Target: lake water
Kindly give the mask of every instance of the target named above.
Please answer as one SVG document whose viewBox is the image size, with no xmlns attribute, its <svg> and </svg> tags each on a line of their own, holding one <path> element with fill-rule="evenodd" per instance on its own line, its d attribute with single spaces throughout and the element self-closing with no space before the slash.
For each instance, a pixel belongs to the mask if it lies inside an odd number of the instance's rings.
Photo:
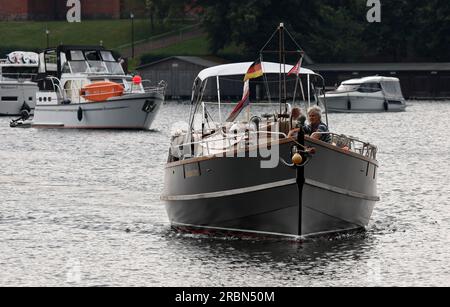
<svg viewBox="0 0 450 307">
<path fill-rule="evenodd" d="M 174 118 L 185 120 L 190 106 L 174 103 L 166 104 L 161 110 L 151 132 L 84 131 L 9 129 L 9 118 L 0 118 L 0 286 L 264 286 L 450 286 L 450 145 L 449 136 L 450 102 L 410 102 L 407 112 L 398 114 L 330 114 L 330 125 L 333 131 L 356 136 L 379 146 L 379 192 L 381 199 L 376 208 L 367 233 L 312 240 L 302 244 L 283 241 L 261 241 L 212 238 L 178 233 L 171 229 L 162 203 L 159 198 L 163 188 L 163 170 L 167 155 L 170 125 Z"/>
</svg>

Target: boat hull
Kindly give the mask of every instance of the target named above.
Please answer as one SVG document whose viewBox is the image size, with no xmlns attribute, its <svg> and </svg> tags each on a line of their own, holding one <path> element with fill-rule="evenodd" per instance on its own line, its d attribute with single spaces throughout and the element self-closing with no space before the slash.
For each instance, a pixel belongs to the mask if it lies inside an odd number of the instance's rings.
<svg viewBox="0 0 450 307">
<path fill-rule="evenodd" d="M 371 94 L 364 95 L 359 96 L 359 95 L 336 94 L 326 95 L 326 103 L 328 112 L 335 113 L 360 113 L 383 112 L 402 112 L 406 110 L 406 103 L 404 99 L 398 99 L 392 100 L 386 99 L 383 95 Z"/>
<path fill-rule="evenodd" d="M 98 102 L 77 104 L 39 105 L 36 106 L 32 127 L 39 128 L 91 129 L 121 129 L 144 130 L 149 130 L 154 119 L 164 101 L 164 95 L 157 93 L 150 93 L 148 94 L 135 94 L 119 97 L 112 98 L 104 102 Z"/>
<path fill-rule="evenodd" d="M 282 164 L 273 169 L 264 169 L 260 167 L 260 158 L 212 158 L 190 163 L 172 163 L 167 165 L 165 177 L 165 190 L 162 198 L 165 202 L 166 211 L 173 226 L 191 229 L 207 229 L 211 231 L 227 231 L 293 237 L 317 235 L 352 230 L 367 227 L 375 205 L 378 200 L 376 184 L 377 163 L 337 150 L 323 143 L 310 141 L 309 146 L 315 146 L 317 153 L 305 168 L 306 183 L 303 189 L 302 206 L 300 207 L 298 188 L 296 181 L 296 172 Z M 292 142 L 285 142 L 280 145 L 280 154 L 285 160 L 289 159 Z"/>
<path fill-rule="evenodd" d="M 30 82 L 23 82 L 8 81 L 4 82 L 0 82 L 0 116 L 17 116 L 21 115 L 25 101 L 33 113 L 35 106 L 35 97 L 38 90 L 37 84 Z"/>
</svg>

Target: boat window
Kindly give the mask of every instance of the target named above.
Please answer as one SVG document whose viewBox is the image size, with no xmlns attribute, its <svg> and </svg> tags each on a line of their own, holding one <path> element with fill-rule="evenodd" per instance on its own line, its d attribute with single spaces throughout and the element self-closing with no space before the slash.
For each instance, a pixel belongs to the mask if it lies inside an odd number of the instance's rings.
<svg viewBox="0 0 450 307">
<path fill-rule="evenodd" d="M 387 96 L 392 97 L 402 98 L 403 96 L 401 87 L 399 82 L 391 81 L 385 81 L 381 83 L 384 91 Z"/>
<path fill-rule="evenodd" d="M 101 55 L 103 60 L 106 61 L 112 62 L 116 62 L 116 60 L 115 59 L 110 51 L 101 51 Z"/>
<path fill-rule="evenodd" d="M 84 61 L 85 59 L 82 51 L 76 50 L 72 50 L 71 52 L 70 50 L 71 60 L 74 61 Z"/>
<path fill-rule="evenodd" d="M 45 57 L 46 71 L 52 71 L 56 72 L 57 70 L 57 56 L 55 51 L 50 51 L 46 53 L 45 52 Z"/>
<path fill-rule="evenodd" d="M 89 68 L 87 63 L 84 61 L 70 61 L 69 64 L 70 69 L 71 73 L 85 73 L 89 72 Z"/>
<path fill-rule="evenodd" d="M 341 84 L 336 91 L 339 92 L 350 92 L 357 91 L 360 86 L 360 84 Z"/>
<path fill-rule="evenodd" d="M 86 60 L 91 61 L 101 61 L 101 59 L 97 51 L 87 51 L 86 50 L 85 55 Z"/>
<path fill-rule="evenodd" d="M 89 61 L 89 66 L 92 73 L 108 73 L 108 70 L 104 64 L 104 62 L 100 61 Z"/>
<path fill-rule="evenodd" d="M 36 67 L 3 67 L 2 72 L 3 77 L 10 79 L 17 79 L 28 80 L 33 78 L 38 72 L 38 68 Z"/>
<path fill-rule="evenodd" d="M 119 63 L 113 62 L 105 62 L 105 64 L 109 73 L 112 74 L 119 75 L 123 75 L 125 74 L 122 67 Z"/>
<path fill-rule="evenodd" d="M 67 62 L 65 63 L 64 64 L 62 69 L 62 73 L 71 73 L 70 69 L 69 62 Z"/>
<path fill-rule="evenodd" d="M 1 101 L 9 102 L 13 102 L 18 101 L 18 97 L 5 96 L 1 98 Z"/>
<path fill-rule="evenodd" d="M 359 89 L 360 92 L 367 93 L 373 93 L 381 91 L 381 85 L 378 83 L 365 83 L 364 85 L 363 83 Z"/>
</svg>

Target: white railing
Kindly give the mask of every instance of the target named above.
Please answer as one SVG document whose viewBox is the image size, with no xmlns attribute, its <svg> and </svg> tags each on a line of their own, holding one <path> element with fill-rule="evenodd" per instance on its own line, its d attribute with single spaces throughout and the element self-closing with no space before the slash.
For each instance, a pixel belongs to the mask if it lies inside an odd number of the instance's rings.
<svg viewBox="0 0 450 307">
<path fill-rule="evenodd" d="M 223 137 L 216 139 L 212 138 L 204 139 L 198 141 L 185 143 L 171 147 L 172 154 L 178 152 L 178 158 L 182 159 L 189 158 L 193 156 L 206 156 L 222 154 L 231 150 L 238 150 L 247 149 L 251 146 L 267 145 L 274 141 L 287 138 L 286 134 L 278 132 L 264 131 L 248 131 L 237 134 L 230 134 L 222 132 L 221 134 L 210 135 L 212 136 L 210 137 L 219 136 Z M 371 144 L 350 136 L 340 135 L 333 133 L 315 133 L 311 136 L 318 135 L 330 135 L 332 140 L 331 144 L 336 147 L 350 152 L 353 152 L 370 159 L 376 160 L 378 151 L 377 147 Z M 260 144 L 259 142 L 261 138 L 260 135 L 266 137 L 266 142 Z M 220 143 L 223 145 L 219 147 L 210 146 L 214 143 Z M 253 145 L 251 140 L 256 141 Z M 194 147 L 194 152 L 192 152 L 192 147 Z M 186 148 L 188 152 L 186 153 Z"/>
<path fill-rule="evenodd" d="M 378 147 L 369 143 L 360 140 L 356 138 L 351 136 L 341 135 L 329 132 L 321 133 L 317 132 L 312 134 L 312 138 L 316 135 L 331 135 L 331 143 L 335 146 L 342 149 L 352 152 L 356 153 L 363 156 L 371 159 L 376 160 L 378 151 Z"/>
<path fill-rule="evenodd" d="M 143 80 L 142 83 L 143 88 L 145 93 L 158 93 L 164 95 L 165 95 L 166 90 L 168 85 L 164 80 L 160 81 L 157 85 L 153 84 L 152 84 L 151 80 Z"/>
<path fill-rule="evenodd" d="M 130 94 L 157 93 L 164 95 L 168 84 L 164 81 L 159 82 L 157 85 L 143 86 L 143 83 L 138 85 L 133 84 L 133 82 L 127 82 L 127 86 L 124 87 L 124 91 L 120 91 L 114 90 L 106 92 L 96 93 L 89 93 L 89 90 L 94 90 L 95 92 L 96 87 L 95 86 L 88 89 L 86 94 L 82 95 L 83 88 L 72 82 L 70 88 L 61 88 L 61 81 L 55 77 L 50 76 L 45 79 L 52 81 L 53 91 L 57 93 L 61 100 L 66 100 L 77 101 L 77 103 L 82 103 L 82 98 L 89 100 L 89 97 L 100 95 L 104 95 L 119 96 Z M 145 82 L 152 83 L 148 80 L 145 80 Z M 105 86 L 99 86 L 97 89 L 104 87 Z"/>
</svg>

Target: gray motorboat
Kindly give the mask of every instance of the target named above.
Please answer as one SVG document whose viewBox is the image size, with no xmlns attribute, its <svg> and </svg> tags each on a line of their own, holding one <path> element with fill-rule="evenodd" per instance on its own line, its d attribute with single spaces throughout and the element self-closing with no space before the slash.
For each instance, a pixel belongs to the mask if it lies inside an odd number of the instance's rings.
<svg viewBox="0 0 450 307">
<path fill-rule="evenodd" d="M 377 192 L 377 147 L 349 136 L 329 133 L 332 142 L 323 142 L 311 136 L 305 136 L 302 129 L 295 138 L 289 137 L 289 132 L 296 127 L 291 117 L 291 107 L 296 106 L 295 93 L 292 106 L 287 103 L 286 73 L 297 69 L 297 81 L 302 80 L 302 86 L 294 86 L 302 89 L 303 104 L 307 107 L 319 102 L 316 88 L 313 84 L 324 79 L 310 70 L 281 63 L 264 62 L 262 50 L 260 65 L 264 75 L 255 74 L 254 63 L 240 63 L 217 66 L 202 71 L 194 83 L 192 107 L 187 130 L 178 129 L 173 136 L 165 172 L 164 192 L 162 196 L 171 225 L 175 228 L 187 231 L 250 235 L 276 236 L 296 238 L 361 229 L 368 227 L 375 204 L 379 199 Z M 235 76 L 242 77 L 249 73 L 258 78 L 249 81 L 265 83 L 269 80 L 280 79 L 277 113 L 251 117 L 248 112 L 231 121 L 215 121 L 204 98 L 209 79 L 218 93 L 219 118 L 223 112 L 220 95 L 224 80 L 230 80 Z M 284 42 L 285 29 L 282 24 L 278 29 L 280 42 Z M 284 59 L 284 44 L 280 44 L 281 59 Z M 196 123 L 201 118 L 201 124 Z"/>
</svg>

